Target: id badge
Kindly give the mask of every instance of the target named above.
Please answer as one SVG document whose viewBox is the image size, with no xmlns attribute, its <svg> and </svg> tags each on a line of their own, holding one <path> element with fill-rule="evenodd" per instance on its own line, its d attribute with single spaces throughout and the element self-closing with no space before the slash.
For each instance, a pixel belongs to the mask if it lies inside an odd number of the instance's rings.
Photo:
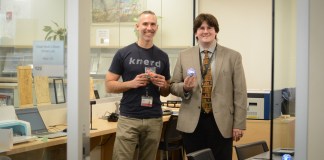
<svg viewBox="0 0 324 160">
<path fill-rule="evenodd" d="M 153 99 L 151 96 L 142 96 L 141 102 L 141 106 L 146 107 L 152 107 Z"/>
</svg>

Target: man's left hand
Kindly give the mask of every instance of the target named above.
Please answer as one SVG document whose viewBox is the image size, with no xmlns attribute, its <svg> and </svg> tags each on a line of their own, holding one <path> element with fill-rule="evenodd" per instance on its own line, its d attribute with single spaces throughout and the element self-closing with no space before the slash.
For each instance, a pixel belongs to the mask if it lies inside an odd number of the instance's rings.
<svg viewBox="0 0 324 160">
<path fill-rule="evenodd" d="M 238 141 L 243 137 L 244 131 L 240 129 L 233 129 L 233 141 Z"/>
</svg>

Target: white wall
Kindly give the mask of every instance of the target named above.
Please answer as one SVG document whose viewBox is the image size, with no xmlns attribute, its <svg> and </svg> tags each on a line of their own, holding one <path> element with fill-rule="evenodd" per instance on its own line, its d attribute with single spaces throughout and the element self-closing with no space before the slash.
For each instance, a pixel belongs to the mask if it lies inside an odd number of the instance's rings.
<svg viewBox="0 0 324 160">
<path fill-rule="evenodd" d="M 53 21 L 57 23 L 61 27 L 65 27 L 66 25 L 66 21 L 65 16 L 66 18 L 66 11 L 65 13 L 66 7 L 66 0 L 28 0 L 32 2 L 31 5 L 32 6 L 31 11 L 31 19 L 35 19 L 36 22 L 38 26 L 36 29 L 37 33 L 36 32 L 37 39 L 44 40 L 46 34 L 43 30 L 42 32 L 44 26 L 47 25 L 52 26 L 53 28 L 57 27 L 51 22 Z M 19 28 L 23 30 L 25 29 L 23 28 Z M 23 1 L 21 0 L 15 0 L 18 1 Z M 19 26 L 22 27 L 24 26 Z M 34 40 L 36 39 L 31 39 Z"/>
<path fill-rule="evenodd" d="M 51 26 L 55 28 L 53 21 L 57 23 L 62 27 L 66 26 L 65 25 L 65 0 L 10 0 L 1 0 L 0 18 L 1 26 L 0 33 L 0 37 L 4 36 L 7 40 L 2 40 L 3 45 L 31 45 L 34 40 L 44 40 L 46 33 L 42 30 L 45 25 Z M 12 12 L 12 20 L 6 22 L 4 15 L 8 12 Z"/>
<path fill-rule="evenodd" d="M 59 104 L 44 106 L 38 106 L 39 111 L 42 117 L 44 122 L 47 127 L 50 126 L 62 124 L 67 124 L 67 113 L 66 104 L 64 103 L 60 104 Z"/>
<path fill-rule="evenodd" d="M 158 21 L 159 27 L 158 31 L 154 39 L 154 43 L 158 46 L 164 48 L 175 47 L 192 46 L 192 18 L 193 10 L 192 12 L 193 4 L 185 0 L 176 0 L 178 1 L 170 0 L 159 0 L 161 1 L 153 0 L 146 0 L 146 10 L 152 10 L 159 17 Z M 110 42 L 109 46 L 118 47 L 122 47 L 130 44 L 136 41 L 137 39 L 134 32 L 135 22 L 130 23 L 100 24 L 102 25 L 94 24 L 91 25 L 91 46 L 94 46 L 96 43 L 96 33 L 95 35 L 97 29 L 109 29 Z"/>
<path fill-rule="evenodd" d="M 42 29 L 46 24 L 55 28 L 53 21 L 58 23 L 62 27 L 66 26 L 66 18 L 65 20 L 66 12 L 66 0 L 6 0 L 0 1 L 5 8 L 0 9 L 0 17 L 2 25 L 0 25 L 10 29 L 11 38 L 10 40 L 2 41 L 2 44 L 11 43 L 15 45 L 32 45 L 33 40 L 44 40 L 46 33 Z M 192 46 L 192 16 L 193 12 L 192 10 L 193 4 L 188 2 L 187 0 L 179 0 L 175 1 L 171 0 L 163 0 L 158 1 L 154 0 L 146 0 L 146 9 L 154 11 L 159 17 L 159 29 L 157 35 L 154 40 L 156 45 L 160 47 L 175 47 Z M 116 47 L 125 46 L 136 41 L 137 39 L 134 33 L 135 22 L 133 23 L 113 23 L 91 24 L 90 46 L 96 46 L 96 29 L 109 29 L 110 43 L 109 47 Z M 5 15 L 7 11 L 13 11 L 13 18 L 12 23 L 6 24 Z M 0 29 L 0 36 L 7 36 L 4 29 Z"/>
<path fill-rule="evenodd" d="M 296 28 L 296 21 L 297 17 L 296 6 L 296 0 L 277 0 L 275 3 L 275 41 L 274 48 L 275 46 L 274 75 L 274 89 L 280 89 L 288 87 L 296 87 L 296 33 L 297 35 Z"/>
<path fill-rule="evenodd" d="M 271 0 L 200 0 L 198 5 L 199 13 L 204 12 L 208 12 L 213 14 L 218 18 L 220 25 L 220 31 L 218 37 L 220 44 L 239 51 L 243 57 L 243 62 L 246 74 L 248 89 L 254 89 L 269 90 L 271 77 Z M 185 0 L 176 0 L 178 1 L 168 0 L 159 1 L 153 0 L 146 0 L 147 9 L 155 11 L 157 15 L 162 17 L 159 21 L 160 27 L 154 42 L 160 47 L 183 47 L 192 45 L 192 13 L 192 3 Z M 44 39 L 45 34 L 42 30 L 44 25 L 53 25 L 51 20 L 58 22 L 60 26 L 65 26 L 65 0 L 55 1 L 48 0 L 44 1 L 29 0 L 30 4 L 30 10 L 26 9 L 28 13 L 24 18 L 31 18 L 18 20 L 19 25 L 17 29 L 16 43 L 20 45 L 31 45 L 33 40 L 39 39 L 40 40 Z M 91 46 L 94 46 L 96 29 L 101 28 L 109 28 L 110 32 L 111 46 L 123 46 L 136 41 L 136 37 L 134 33 L 134 24 L 123 25 L 119 26 L 107 24 L 101 25 L 92 24 L 91 27 L 91 33 L 90 40 Z"/>
<path fill-rule="evenodd" d="M 211 13 L 218 19 L 220 28 L 218 36 L 218 42 L 223 45 L 238 51 L 242 54 L 248 89 L 252 89 L 271 90 L 271 32 L 271 20 L 272 4 L 271 0 L 198 0 L 198 13 Z"/>
<path fill-rule="evenodd" d="M 192 19 L 193 15 L 193 3 L 192 1 L 184 0 L 162 0 L 162 32 L 163 32 L 161 40 L 162 40 L 161 47 L 175 47 L 192 46 L 193 30 L 193 23 Z"/>
</svg>

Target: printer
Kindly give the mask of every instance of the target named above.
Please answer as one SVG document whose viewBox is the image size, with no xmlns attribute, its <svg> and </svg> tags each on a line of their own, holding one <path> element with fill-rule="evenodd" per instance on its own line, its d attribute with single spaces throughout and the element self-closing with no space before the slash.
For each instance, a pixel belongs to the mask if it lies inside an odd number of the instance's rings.
<svg viewBox="0 0 324 160">
<path fill-rule="evenodd" d="M 0 133 L 5 134 L 0 136 L 0 141 L 7 139 L 4 135 L 7 135 L 6 133 L 10 133 L 12 135 L 8 137 L 7 138 L 12 139 L 7 142 L 13 144 L 31 141 L 36 139 L 36 137 L 31 135 L 31 126 L 29 122 L 18 120 L 15 110 L 14 106 L 0 106 L 0 129 L 3 131 Z"/>
<path fill-rule="evenodd" d="M 25 121 L 19 120 L 3 120 L 1 121 L 0 122 L 0 129 L 12 129 L 13 133 L 13 136 L 31 136 L 31 128 L 30 123 Z"/>
</svg>

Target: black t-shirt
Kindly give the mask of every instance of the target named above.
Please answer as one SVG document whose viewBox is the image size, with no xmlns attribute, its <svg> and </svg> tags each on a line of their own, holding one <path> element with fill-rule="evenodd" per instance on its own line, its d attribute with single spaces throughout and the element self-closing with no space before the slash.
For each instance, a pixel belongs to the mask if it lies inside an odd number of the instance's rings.
<svg viewBox="0 0 324 160">
<path fill-rule="evenodd" d="M 148 49 L 142 48 L 137 45 L 136 42 L 117 51 L 112 61 L 109 71 L 116 74 L 121 75 L 123 81 L 129 81 L 134 79 L 138 74 L 145 73 L 145 67 L 155 67 L 156 73 L 164 76 L 166 80 L 170 80 L 170 71 L 169 58 L 167 54 L 160 49 L 158 47 L 154 46 Z M 160 92 L 158 87 L 151 83 L 146 87 L 140 87 L 135 89 L 131 89 L 123 93 L 120 105 L 120 115 L 129 117 L 138 118 L 157 118 L 162 116 L 162 113 L 160 97 Z M 153 97 L 153 103 L 152 107 L 145 107 L 141 106 L 141 98 L 146 95 L 146 90 L 148 90 L 148 95 Z"/>
</svg>

